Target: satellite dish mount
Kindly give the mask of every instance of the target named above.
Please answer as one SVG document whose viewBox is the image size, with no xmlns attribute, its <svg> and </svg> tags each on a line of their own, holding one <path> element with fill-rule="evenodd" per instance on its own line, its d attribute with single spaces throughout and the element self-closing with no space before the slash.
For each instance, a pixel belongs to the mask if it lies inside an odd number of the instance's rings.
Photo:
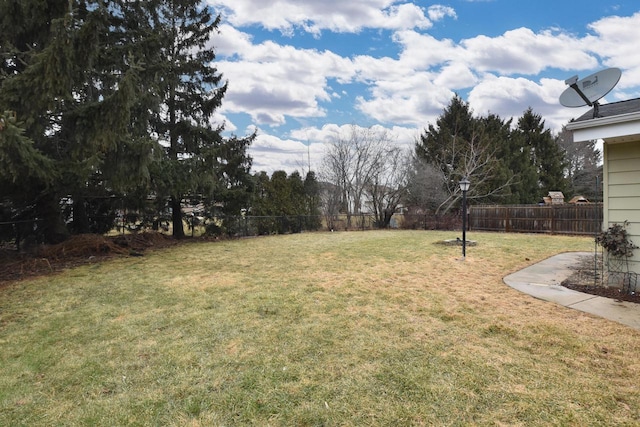
<svg viewBox="0 0 640 427">
<path fill-rule="evenodd" d="M 569 86 L 560 96 L 560 102 L 563 106 L 570 107 L 581 107 L 587 105 L 593 108 L 593 118 L 599 117 L 599 100 L 612 90 L 618 82 L 621 76 L 621 71 L 617 68 L 605 69 L 579 80 L 577 75 L 565 80 L 565 84 Z"/>
</svg>

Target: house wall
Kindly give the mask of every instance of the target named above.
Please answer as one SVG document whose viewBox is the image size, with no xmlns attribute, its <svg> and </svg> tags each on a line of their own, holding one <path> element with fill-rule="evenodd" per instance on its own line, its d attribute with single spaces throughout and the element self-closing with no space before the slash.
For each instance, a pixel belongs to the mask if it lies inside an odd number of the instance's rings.
<svg viewBox="0 0 640 427">
<path fill-rule="evenodd" d="M 631 239 L 636 246 L 640 246 L 640 140 L 631 142 L 619 143 L 610 143 L 605 140 L 604 149 L 604 159 L 603 170 L 605 178 L 604 197 L 604 208 L 603 229 L 606 229 L 615 223 L 622 224 L 625 220 L 629 222 L 627 229 Z M 634 271 L 640 275 L 640 249 L 635 249 L 633 258 L 629 260 L 629 271 Z"/>
</svg>

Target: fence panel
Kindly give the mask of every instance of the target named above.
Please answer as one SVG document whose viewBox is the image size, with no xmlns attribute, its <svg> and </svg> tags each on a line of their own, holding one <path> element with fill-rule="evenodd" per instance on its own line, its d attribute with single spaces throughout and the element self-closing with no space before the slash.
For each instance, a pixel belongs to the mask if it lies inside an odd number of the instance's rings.
<svg viewBox="0 0 640 427">
<path fill-rule="evenodd" d="M 469 223 L 470 229 L 478 231 L 491 231 L 514 232 L 559 234 L 585 235 L 594 234 L 601 231 L 602 217 L 602 203 L 594 204 L 532 205 L 495 206 L 471 206 L 469 214 Z"/>
</svg>

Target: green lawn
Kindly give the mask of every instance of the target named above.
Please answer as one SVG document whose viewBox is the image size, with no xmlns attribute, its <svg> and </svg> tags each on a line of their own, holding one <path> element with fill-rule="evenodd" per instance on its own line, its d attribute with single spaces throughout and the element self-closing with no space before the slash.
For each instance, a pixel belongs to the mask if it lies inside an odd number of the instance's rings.
<svg viewBox="0 0 640 427">
<path fill-rule="evenodd" d="M 513 425 L 601 426 L 640 425 L 640 333 L 622 325 L 523 295 L 503 284 L 502 277 L 534 262 L 563 251 L 593 250 L 593 239 L 577 237 L 468 233 L 479 245 L 467 248 L 467 261 L 460 261 L 460 248 L 434 244 L 459 232 L 374 231 L 366 232 L 301 234 L 209 243 L 194 243 L 150 253 L 142 257 L 122 258 L 76 268 L 53 276 L 18 282 L 0 289 L 0 426 L 110 425 L 226 426 Z"/>
</svg>

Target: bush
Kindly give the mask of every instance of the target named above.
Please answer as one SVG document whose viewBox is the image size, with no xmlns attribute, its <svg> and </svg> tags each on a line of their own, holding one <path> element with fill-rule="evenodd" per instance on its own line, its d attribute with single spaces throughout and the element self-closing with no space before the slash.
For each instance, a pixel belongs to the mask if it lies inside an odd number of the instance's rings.
<svg viewBox="0 0 640 427">
<path fill-rule="evenodd" d="M 618 258 L 629 257 L 633 256 L 633 250 L 637 248 L 629 238 L 625 227 L 628 225 L 628 221 L 624 221 L 623 225 L 615 223 L 605 231 L 599 233 L 595 241 L 604 248 L 610 256 Z"/>
</svg>

